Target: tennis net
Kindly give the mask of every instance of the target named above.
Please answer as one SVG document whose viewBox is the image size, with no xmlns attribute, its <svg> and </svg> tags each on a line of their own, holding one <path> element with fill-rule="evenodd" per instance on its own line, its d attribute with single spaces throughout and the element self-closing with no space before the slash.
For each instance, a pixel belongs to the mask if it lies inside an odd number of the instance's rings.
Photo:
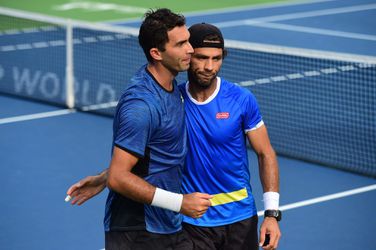
<svg viewBox="0 0 376 250">
<path fill-rule="evenodd" d="M 287 48 L 235 42 L 229 42 L 229 56 L 221 73 L 228 78 L 251 90 L 257 98 L 263 115 L 274 147 L 279 154 L 315 162 L 372 176 L 376 176 L 376 58 L 360 56 Z"/>
<path fill-rule="evenodd" d="M 229 51 L 219 75 L 252 91 L 257 99 L 274 147 L 279 154 L 314 162 L 370 176 L 376 177 L 376 58 L 371 57 L 271 46 L 226 40 L 225 44 Z M 130 28 L 72 21 L 0 8 L 0 93 L 12 94 L 78 109 L 112 115 L 118 99 L 135 71 L 146 61 L 137 39 L 138 31 Z M 184 72 L 177 77 L 179 82 L 185 81 L 186 76 Z"/>
<path fill-rule="evenodd" d="M 73 21 L 20 11 L 16 11 L 0 7 L 0 20 L 2 24 L 0 28 L 0 92 L 21 96 L 33 99 L 85 110 L 89 110 L 111 115 L 121 92 L 126 86 L 127 82 L 141 65 L 146 63 L 137 39 L 138 30 L 130 28 L 112 26 L 103 24 Z"/>
</svg>

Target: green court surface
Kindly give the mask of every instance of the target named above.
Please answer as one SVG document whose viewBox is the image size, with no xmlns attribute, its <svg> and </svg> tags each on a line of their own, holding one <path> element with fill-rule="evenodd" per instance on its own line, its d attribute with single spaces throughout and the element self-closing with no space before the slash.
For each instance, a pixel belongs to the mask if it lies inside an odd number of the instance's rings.
<svg viewBox="0 0 376 250">
<path fill-rule="evenodd" d="M 29 20 L 29 19 L 16 18 L 7 16 L 0 15 L 0 31 L 10 30 L 10 26 L 12 30 L 21 29 L 26 29 L 44 26 L 52 26 L 52 24 Z"/>
<path fill-rule="evenodd" d="M 77 0 L 73 1 L 61 0 L 36 0 L 32 1 L 28 0 L 0 0 L 0 6 L 15 9 L 39 13 L 55 16 L 79 20 L 94 21 L 102 21 L 123 20 L 141 17 L 148 9 L 153 8 L 166 7 L 171 9 L 176 12 L 185 13 L 221 9 L 237 7 L 264 4 L 274 2 L 286 2 L 286 0 L 200 0 L 186 1 L 166 0 L 162 1 L 140 0 L 130 0 L 126 1 L 122 0 L 99 1 L 85 0 L 81 1 Z"/>
</svg>

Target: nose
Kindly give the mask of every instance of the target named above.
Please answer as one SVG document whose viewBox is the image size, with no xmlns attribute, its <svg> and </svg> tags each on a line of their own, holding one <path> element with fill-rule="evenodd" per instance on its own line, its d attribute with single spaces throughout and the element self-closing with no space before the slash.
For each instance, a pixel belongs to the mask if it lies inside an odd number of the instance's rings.
<svg viewBox="0 0 376 250">
<path fill-rule="evenodd" d="M 188 41 L 187 43 L 187 53 L 189 54 L 193 54 L 194 52 L 194 50 L 192 46 Z"/>
<path fill-rule="evenodd" d="M 212 71 L 213 69 L 213 61 L 210 59 L 206 60 L 206 61 L 204 66 L 206 71 Z"/>
</svg>

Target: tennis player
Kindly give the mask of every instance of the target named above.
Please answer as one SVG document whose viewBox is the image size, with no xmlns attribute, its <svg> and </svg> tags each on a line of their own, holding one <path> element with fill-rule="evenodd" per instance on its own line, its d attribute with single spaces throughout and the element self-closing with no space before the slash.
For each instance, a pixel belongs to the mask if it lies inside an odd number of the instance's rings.
<svg viewBox="0 0 376 250">
<path fill-rule="evenodd" d="M 255 98 L 251 92 L 232 83 L 218 76 L 226 52 L 223 37 L 219 29 L 212 25 L 203 23 L 194 25 L 189 28 L 191 36 L 189 41 L 194 49 L 188 73 L 188 82 L 180 86 L 185 102 L 185 109 L 188 137 L 188 150 L 182 188 L 183 193 L 189 193 L 193 190 L 200 192 L 204 191 L 215 196 L 211 200 L 211 206 L 203 216 L 197 219 L 184 216 L 184 229 L 191 235 L 196 249 L 258 249 L 259 244 L 264 245 L 265 235 L 268 234 L 270 238 L 269 244 L 263 249 L 276 249 L 281 234 L 277 220 L 280 220 L 279 201 L 279 177 L 277 159 L 269 140 L 266 127 L 263 121 Z M 246 144 L 246 137 L 258 156 L 260 175 L 264 191 L 265 209 L 268 211 L 261 227 L 259 242 L 257 230 L 258 218 L 251 187 Z"/>
<path fill-rule="evenodd" d="M 184 230 L 189 233 L 194 245 L 194 249 L 240 249 L 258 249 L 260 244 L 265 249 L 276 249 L 281 235 L 278 223 L 282 215 L 278 209 L 279 203 L 279 178 L 278 165 L 275 153 L 270 143 L 266 127 L 263 121 L 255 98 L 251 92 L 223 79 L 218 76 L 223 60 L 226 54 L 223 37 L 219 29 L 209 24 L 195 24 L 189 30 L 191 35 L 189 41 L 194 49 L 188 72 L 188 82 L 179 86 L 184 98 L 185 109 L 188 137 L 188 150 L 182 188 L 182 193 L 190 193 L 196 191 L 212 194 L 211 206 L 201 218 L 191 218 L 184 215 L 183 224 Z M 246 144 L 247 138 L 258 157 L 260 176 L 264 191 L 265 218 L 260 228 L 260 240 L 258 240 L 258 218 L 250 182 Z M 106 179 L 106 171 L 95 177 L 89 177 L 71 187 L 67 192 L 76 198 L 72 203 L 81 204 L 91 197 L 96 194 L 98 185 L 92 183 L 100 179 Z M 265 242 L 267 234 L 270 242 Z"/>
<path fill-rule="evenodd" d="M 180 194 L 183 167 L 187 150 L 186 143 L 186 128 L 184 116 L 184 106 L 180 92 L 174 79 L 178 72 L 187 70 L 193 50 L 188 40 L 190 35 L 185 25 L 185 18 L 166 9 L 146 12 L 139 34 L 139 41 L 149 63 L 141 67 L 132 79 L 132 82 L 120 98 L 114 118 L 113 129 L 113 142 L 112 157 L 108 171 L 107 185 L 110 190 L 107 200 L 104 223 L 105 229 L 105 248 L 109 250 L 114 249 L 176 249 L 180 250 L 192 249 L 192 242 L 182 230 L 182 217 L 180 213 L 198 218 L 210 207 L 210 195 L 202 193 Z"/>
</svg>

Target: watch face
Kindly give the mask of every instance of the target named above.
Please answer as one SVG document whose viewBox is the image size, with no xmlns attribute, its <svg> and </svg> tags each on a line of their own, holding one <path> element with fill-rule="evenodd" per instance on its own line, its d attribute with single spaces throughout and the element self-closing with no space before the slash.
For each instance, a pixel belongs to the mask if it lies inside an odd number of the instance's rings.
<svg viewBox="0 0 376 250">
<path fill-rule="evenodd" d="M 280 221 L 281 219 L 281 213 L 278 209 L 276 215 L 277 213 L 277 221 Z"/>
</svg>

